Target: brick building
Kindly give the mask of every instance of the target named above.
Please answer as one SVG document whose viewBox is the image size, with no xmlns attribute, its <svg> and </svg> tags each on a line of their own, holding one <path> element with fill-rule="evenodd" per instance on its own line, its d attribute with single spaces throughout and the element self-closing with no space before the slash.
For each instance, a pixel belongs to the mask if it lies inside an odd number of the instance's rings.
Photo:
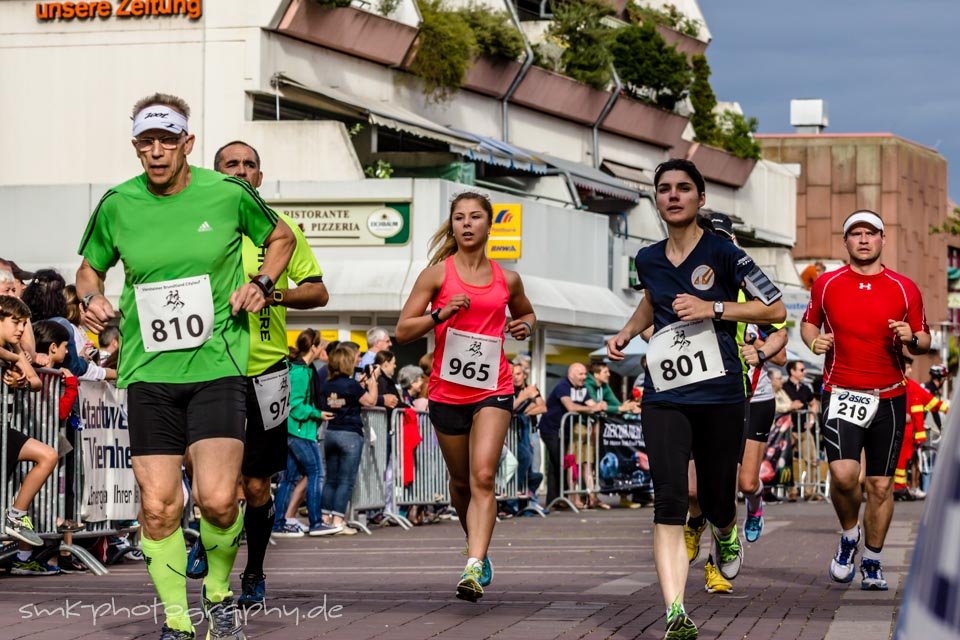
<svg viewBox="0 0 960 640">
<path fill-rule="evenodd" d="M 948 243 L 959 244 L 954 238 L 929 232 L 931 227 L 942 224 L 950 211 L 947 189 L 947 161 L 934 150 L 889 133 L 857 134 L 800 133 L 758 135 L 765 159 L 800 166 L 797 188 L 797 234 L 793 254 L 797 261 L 826 260 L 846 260 L 847 256 L 842 240 L 842 221 L 854 210 L 864 208 L 876 211 L 885 221 L 887 242 L 883 255 L 884 265 L 913 279 L 922 290 L 928 320 L 933 327 L 948 319 L 947 292 Z M 919 378 L 925 375 L 926 360 L 917 366 Z"/>
</svg>

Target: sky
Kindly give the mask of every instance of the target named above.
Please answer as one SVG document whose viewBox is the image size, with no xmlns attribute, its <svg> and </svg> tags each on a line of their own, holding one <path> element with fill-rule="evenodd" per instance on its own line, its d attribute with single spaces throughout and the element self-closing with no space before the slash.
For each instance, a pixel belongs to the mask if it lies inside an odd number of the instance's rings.
<svg viewBox="0 0 960 640">
<path fill-rule="evenodd" d="M 698 0 L 713 38 L 706 52 L 712 71 L 711 83 L 720 101 L 738 101 L 746 114 L 759 118 L 759 133 L 790 133 L 789 104 L 792 98 L 823 98 L 827 103 L 830 133 L 889 132 L 935 149 L 948 160 L 949 196 L 960 203 L 960 27 L 960 0 L 809 0 L 789 2 L 778 0 Z"/>
</svg>

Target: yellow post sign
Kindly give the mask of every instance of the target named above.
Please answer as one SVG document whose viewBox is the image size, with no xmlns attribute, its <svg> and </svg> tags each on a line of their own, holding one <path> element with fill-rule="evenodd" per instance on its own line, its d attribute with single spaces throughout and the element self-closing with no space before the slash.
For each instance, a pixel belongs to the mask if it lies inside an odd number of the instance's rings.
<svg viewBox="0 0 960 640">
<path fill-rule="evenodd" d="M 519 260 L 521 256 L 522 242 L 522 204 L 499 204 L 493 203 L 493 223 L 487 246 L 487 256 L 492 259 L 509 260 Z"/>
</svg>

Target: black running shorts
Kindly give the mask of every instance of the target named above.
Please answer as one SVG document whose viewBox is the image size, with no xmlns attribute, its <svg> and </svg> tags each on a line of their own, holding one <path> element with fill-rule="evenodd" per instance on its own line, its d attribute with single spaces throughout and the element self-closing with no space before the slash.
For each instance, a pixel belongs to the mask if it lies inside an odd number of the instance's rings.
<svg viewBox="0 0 960 640">
<path fill-rule="evenodd" d="M 866 463 L 865 475 L 876 477 L 892 477 L 898 461 L 906 420 L 906 395 L 902 394 L 893 398 L 881 399 L 877 412 L 869 426 L 865 429 L 842 419 L 829 416 L 830 391 L 822 394 L 821 425 L 821 436 L 829 461 L 846 460 L 861 461 L 861 451 L 865 451 Z"/>
<path fill-rule="evenodd" d="M 231 376 L 211 381 L 194 383 L 160 383 L 138 382 L 128 387 L 128 417 L 131 452 L 132 456 L 153 455 L 183 455 L 191 444 L 200 440 L 219 437 L 236 439 L 243 442 L 246 416 L 246 380 L 241 376 Z"/>
<path fill-rule="evenodd" d="M 268 430 L 265 430 L 259 405 L 257 399 L 254 382 L 256 377 L 247 377 L 246 382 L 246 410 L 247 414 L 245 447 L 242 465 L 242 476 L 257 478 L 267 478 L 286 469 L 287 457 L 287 420 Z M 281 360 L 267 369 L 260 375 L 266 375 L 287 369 L 286 360 Z"/>
<path fill-rule="evenodd" d="M 512 394 L 504 396 L 493 395 L 478 402 L 459 405 L 436 402 L 431 400 L 429 404 L 429 417 L 436 431 L 445 435 L 468 435 L 472 429 L 474 415 L 482 408 L 491 407 L 502 409 L 508 412 L 512 415 L 514 398 Z"/>
<path fill-rule="evenodd" d="M 7 433 L 6 464 L 7 480 L 11 477 L 18 466 L 19 455 L 23 447 L 31 438 L 20 431 L 9 427 L 6 429 Z"/>
<path fill-rule="evenodd" d="M 745 421 L 745 439 L 759 442 L 766 443 L 772 426 L 775 413 L 775 399 L 772 399 L 748 403 L 746 420 Z"/>
</svg>

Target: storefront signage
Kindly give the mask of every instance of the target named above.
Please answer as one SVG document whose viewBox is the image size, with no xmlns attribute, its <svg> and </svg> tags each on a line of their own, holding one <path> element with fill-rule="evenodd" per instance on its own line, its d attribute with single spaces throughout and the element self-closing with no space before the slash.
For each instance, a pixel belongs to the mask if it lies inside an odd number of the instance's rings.
<svg viewBox="0 0 960 640">
<path fill-rule="evenodd" d="M 193 20 L 201 19 L 203 11 L 202 0 L 116 0 L 112 3 L 108 0 L 87 1 L 36 2 L 36 16 L 38 20 L 44 22 L 56 20 L 66 21 L 99 18 L 139 18 L 157 16 L 186 16 Z"/>
<path fill-rule="evenodd" d="M 410 204 L 404 203 L 271 203 L 273 209 L 292 218 L 300 227 L 311 246 L 358 246 L 400 245 L 408 243 L 410 232 Z"/>
<path fill-rule="evenodd" d="M 522 242 L 522 204 L 497 204 L 492 204 L 494 216 L 487 248 L 487 256 L 492 259 L 513 260 L 519 260 L 521 256 Z"/>
</svg>

